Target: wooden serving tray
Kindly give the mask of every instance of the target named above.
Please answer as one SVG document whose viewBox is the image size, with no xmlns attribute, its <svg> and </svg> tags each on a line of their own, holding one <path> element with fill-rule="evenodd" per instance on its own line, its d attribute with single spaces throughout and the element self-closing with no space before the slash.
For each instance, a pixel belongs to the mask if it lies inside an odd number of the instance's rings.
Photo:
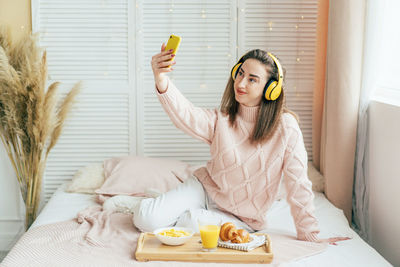
<svg viewBox="0 0 400 267">
<path fill-rule="evenodd" d="M 264 234 L 268 242 L 262 246 L 259 247 L 248 252 L 219 247 L 218 247 L 216 251 L 210 252 L 201 251 L 200 235 L 198 234 L 193 235 L 191 239 L 183 245 L 177 246 L 170 246 L 162 244 L 152 233 L 141 233 L 135 254 L 137 261 L 176 261 L 199 262 L 213 262 L 236 263 L 270 263 L 273 258 L 273 254 L 271 251 L 271 242 L 268 234 Z"/>
</svg>

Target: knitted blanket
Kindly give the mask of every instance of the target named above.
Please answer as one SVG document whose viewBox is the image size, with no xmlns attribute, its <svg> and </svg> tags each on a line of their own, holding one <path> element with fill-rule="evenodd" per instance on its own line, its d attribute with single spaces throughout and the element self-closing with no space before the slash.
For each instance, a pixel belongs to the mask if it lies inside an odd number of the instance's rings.
<svg viewBox="0 0 400 267">
<path fill-rule="evenodd" d="M 179 267 L 190 266 L 231 266 L 231 264 L 174 262 L 137 262 L 134 257 L 139 231 L 133 226 L 131 214 L 104 212 L 100 206 L 92 206 L 79 213 L 76 219 L 67 221 L 34 227 L 24 234 L 0 265 L 6 267 L 19 266 L 38 266 L 42 267 L 51 266 L 144 266 L 175 266 Z M 288 236 L 270 233 L 274 260 L 270 266 L 277 266 L 283 263 L 291 261 L 322 252 L 328 245 L 296 240 L 294 236 Z M 251 264 L 241 264 L 236 266 L 255 266 Z"/>
</svg>

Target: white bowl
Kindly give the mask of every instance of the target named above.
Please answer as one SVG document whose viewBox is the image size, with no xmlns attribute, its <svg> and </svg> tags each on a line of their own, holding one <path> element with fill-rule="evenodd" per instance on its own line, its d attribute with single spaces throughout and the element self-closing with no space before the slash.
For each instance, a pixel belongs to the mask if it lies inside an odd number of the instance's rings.
<svg viewBox="0 0 400 267">
<path fill-rule="evenodd" d="M 156 229 L 153 233 L 163 244 L 175 246 L 184 244 L 186 242 L 193 236 L 194 232 L 191 228 L 181 227 L 166 227 L 162 228 Z M 161 232 L 169 229 L 180 230 L 182 230 L 189 233 L 191 235 L 179 237 L 164 236 L 159 234 Z"/>
</svg>

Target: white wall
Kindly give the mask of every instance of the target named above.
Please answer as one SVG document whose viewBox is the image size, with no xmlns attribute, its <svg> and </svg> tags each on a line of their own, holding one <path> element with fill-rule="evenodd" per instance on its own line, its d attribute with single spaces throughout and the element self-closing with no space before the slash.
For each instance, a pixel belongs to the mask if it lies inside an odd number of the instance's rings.
<svg viewBox="0 0 400 267">
<path fill-rule="evenodd" d="M 22 229 L 23 226 L 21 212 L 21 202 L 17 179 L 16 180 L 15 173 L 2 143 L 0 143 L 0 251 L 10 250 L 9 249 L 19 236 L 18 234 Z"/>
<path fill-rule="evenodd" d="M 368 155 L 369 165 L 369 185 L 370 197 L 369 201 L 370 235 L 370 244 L 384 257 L 395 266 L 400 266 L 400 256 L 399 252 L 400 242 L 400 163 L 399 159 L 400 153 L 400 105 L 391 105 L 376 101 L 372 101 L 369 108 L 369 146 Z"/>
</svg>

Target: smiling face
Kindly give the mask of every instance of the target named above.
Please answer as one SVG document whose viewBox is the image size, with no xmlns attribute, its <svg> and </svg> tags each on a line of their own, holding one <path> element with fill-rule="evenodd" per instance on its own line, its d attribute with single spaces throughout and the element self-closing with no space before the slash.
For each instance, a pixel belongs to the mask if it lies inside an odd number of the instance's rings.
<svg viewBox="0 0 400 267">
<path fill-rule="evenodd" d="M 243 105 L 248 106 L 258 106 L 260 103 L 263 96 L 263 91 L 269 76 L 266 66 L 256 59 L 250 58 L 245 61 L 241 66 L 234 82 L 234 87 L 235 97 L 236 101 Z"/>
</svg>

